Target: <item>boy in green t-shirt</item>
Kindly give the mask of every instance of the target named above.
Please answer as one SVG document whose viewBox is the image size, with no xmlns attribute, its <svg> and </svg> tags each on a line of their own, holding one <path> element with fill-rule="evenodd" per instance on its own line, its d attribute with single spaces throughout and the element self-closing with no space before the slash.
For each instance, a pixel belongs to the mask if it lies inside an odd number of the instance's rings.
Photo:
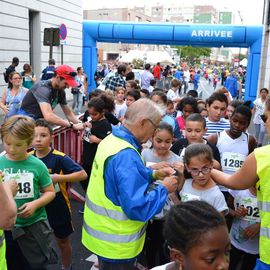
<svg viewBox="0 0 270 270">
<path fill-rule="evenodd" d="M 28 155 L 27 150 L 32 142 L 34 135 L 35 123 L 31 118 L 24 116 L 13 116 L 3 123 L 1 130 L 1 137 L 6 154 L 0 157 L 0 169 L 4 174 L 4 180 L 8 181 L 12 179 L 16 180 L 18 184 L 18 191 L 15 200 L 18 211 L 17 219 L 14 228 L 10 231 L 5 231 L 6 241 L 6 254 L 8 269 L 15 270 L 46 269 L 48 261 L 53 252 L 52 243 L 52 233 L 49 225 L 47 219 L 46 211 L 44 206 L 53 200 L 55 196 L 55 191 L 48 171 L 45 165 L 38 159 L 31 155 Z"/>
<path fill-rule="evenodd" d="M 67 182 L 76 182 L 84 180 L 87 178 L 87 174 L 82 168 L 82 167 L 65 154 L 54 149 L 50 146 L 53 140 L 53 130 L 47 121 L 43 119 L 36 120 L 35 134 L 33 142 L 33 145 L 35 149 L 32 154 L 40 159 L 45 164 L 48 169 L 55 187 L 56 195 L 55 199 L 46 206 L 46 210 L 49 222 L 53 230 L 61 255 L 62 269 L 65 270 L 72 270 L 72 246 L 69 237 L 73 231 L 73 227 L 71 217 L 71 210 L 67 192 Z"/>
</svg>

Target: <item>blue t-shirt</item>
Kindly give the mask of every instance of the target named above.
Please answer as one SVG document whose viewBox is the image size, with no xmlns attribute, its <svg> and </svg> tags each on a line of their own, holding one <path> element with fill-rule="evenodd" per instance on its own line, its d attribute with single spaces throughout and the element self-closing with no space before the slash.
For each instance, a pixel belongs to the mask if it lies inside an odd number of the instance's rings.
<svg viewBox="0 0 270 270">
<path fill-rule="evenodd" d="M 41 80 L 47 80 L 51 79 L 54 76 L 55 66 L 47 66 L 46 68 L 42 70 L 42 73 Z"/>
<path fill-rule="evenodd" d="M 55 187 L 56 195 L 55 199 L 46 206 L 46 210 L 48 217 L 49 223 L 50 221 L 51 226 L 65 224 L 71 220 L 70 209 L 70 203 L 68 198 L 67 189 L 67 185 L 68 184 L 65 182 L 54 184 Z M 47 167 L 50 174 L 61 174 L 63 175 L 72 173 L 77 172 L 82 170 L 82 167 L 65 154 L 54 149 L 52 149 L 48 155 L 40 159 Z M 34 157 L 36 152 L 33 152 Z"/>
</svg>

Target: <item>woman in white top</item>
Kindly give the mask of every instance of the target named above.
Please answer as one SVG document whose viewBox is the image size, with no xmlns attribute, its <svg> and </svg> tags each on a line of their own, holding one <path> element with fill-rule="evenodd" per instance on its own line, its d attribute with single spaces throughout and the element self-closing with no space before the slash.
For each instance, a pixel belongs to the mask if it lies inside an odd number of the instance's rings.
<svg viewBox="0 0 270 270">
<path fill-rule="evenodd" d="M 86 93 L 87 89 L 87 79 L 85 73 L 84 75 L 84 71 L 83 67 L 78 67 L 77 69 L 77 73 L 76 80 L 79 84 L 79 86 L 71 89 L 71 91 L 73 95 L 73 99 L 72 108 L 77 115 L 81 114 L 81 110 L 83 101 L 83 97 Z"/>
<path fill-rule="evenodd" d="M 254 103 L 253 114 L 254 112 L 254 117 L 253 121 L 255 129 L 255 137 L 257 141 L 258 146 L 262 146 L 266 130 L 265 131 L 265 126 L 260 116 L 261 115 L 263 114 L 265 106 L 265 102 L 266 102 L 269 91 L 267 88 L 262 88 L 260 91 L 260 97 L 255 100 Z"/>
</svg>

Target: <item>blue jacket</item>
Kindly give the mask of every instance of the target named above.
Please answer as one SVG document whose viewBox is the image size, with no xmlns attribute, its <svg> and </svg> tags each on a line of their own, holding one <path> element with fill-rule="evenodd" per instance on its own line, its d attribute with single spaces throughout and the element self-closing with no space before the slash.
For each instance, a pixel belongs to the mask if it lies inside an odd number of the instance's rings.
<svg viewBox="0 0 270 270">
<path fill-rule="evenodd" d="M 154 180 L 152 176 L 153 171 L 145 166 L 142 162 L 141 158 L 133 149 L 129 148 L 118 153 L 107 160 L 105 164 L 104 174 L 105 188 L 105 193 L 108 199 L 109 199 L 116 205 L 121 207 L 129 219 L 141 221 L 145 222 L 151 219 L 155 215 L 161 211 L 164 206 L 168 193 L 167 189 L 163 185 L 158 185 L 154 188 L 150 190 L 149 187 Z M 129 130 L 123 126 L 119 127 L 113 127 L 112 134 L 128 142 L 140 152 L 141 150 L 141 145 Z"/>
<path fill-rule="evenodd" d="M 228 76 L 224 83 L 224 87 L 227 88 L 230 93 L 231 93 L 232 97 L 236 97 L 237 95 L 238 86 L 236 78 L 234 76 L 230 75 L 229 78 Z"/>
</svg>

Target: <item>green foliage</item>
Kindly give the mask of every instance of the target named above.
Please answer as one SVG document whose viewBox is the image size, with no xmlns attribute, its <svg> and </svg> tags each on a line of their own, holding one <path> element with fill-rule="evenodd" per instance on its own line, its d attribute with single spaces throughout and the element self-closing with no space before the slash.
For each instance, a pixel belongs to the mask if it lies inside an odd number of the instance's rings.
<svg viewBox="0 0 270 270">
<path fill-rule="evenodd" d="M 135 69 L 139 69 L 144 66 L 144 61 L 141 59 L 133 59 L 132 63 Z"/>
<path fill-rule="evenodd" d="M 247 54 L 242 54 L 242 52 L 239 56 L 240 61 L 244 60 L 243 59 L 248 57 Z"/>
<path fill-rule="evenodd" d="M 176 47 L 181 58 L 181 60 L 186 61 L 190 63 L 193 63 L 198 62 L 200 57 L 209 57 L 211 53 L 211 48 L 200 47 L 184 46 L 173 46 L 175 49 Z"/>
</svg>

